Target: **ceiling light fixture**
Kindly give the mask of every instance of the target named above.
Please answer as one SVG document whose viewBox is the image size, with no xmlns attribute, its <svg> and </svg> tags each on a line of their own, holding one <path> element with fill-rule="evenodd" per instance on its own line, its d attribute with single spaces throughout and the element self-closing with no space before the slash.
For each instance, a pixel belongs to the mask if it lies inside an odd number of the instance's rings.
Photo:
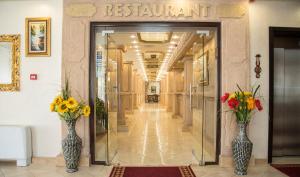
<svg viewBox="0 0 300 177">
<path fill-rule="evenodd" d="M 136 38 L 136 35 L 131 35 L 130 38 Z"/>
<path fill-rule="evenodd" d="M 174 35 L 173 37 L 172 35 L 172 39 L 178 39 L 180 37 L 178 35 Z"/>
<path fill-rule="evenodd" d="M 139 53 L 139 50 L 136 50 L 137 54 L 136 52 L 137 58 L 136 57 L 137 62 L 138 67 L 137 65 L 137 67 L 141 76 L 143 77 L 145 81 L 148 81 L 148 79 L 145 69 L 145 67 L 143 59 L 141 55 L 141 53 Z"/>
</svg>

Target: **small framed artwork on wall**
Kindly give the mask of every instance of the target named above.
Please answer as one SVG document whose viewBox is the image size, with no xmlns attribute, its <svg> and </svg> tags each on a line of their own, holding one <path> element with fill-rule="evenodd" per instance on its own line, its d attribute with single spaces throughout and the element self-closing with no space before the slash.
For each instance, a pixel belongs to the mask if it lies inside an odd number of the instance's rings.
<svg viewBox="0 0 300 177">
<path fill-rule="evenodd" d="M 45 17 L 41 18 L 26 18 L 25 29 L 26 29 L 25 33 L 25 37 L 26 39 L 25 44 L 26 56 L 31 57 L 33 57 L 38 56 L 36 57 L 45 56 L 50 56 L 51 54 L 51 27 L 50 20 L 52 20 L 48 17 Z"/>
</svg>

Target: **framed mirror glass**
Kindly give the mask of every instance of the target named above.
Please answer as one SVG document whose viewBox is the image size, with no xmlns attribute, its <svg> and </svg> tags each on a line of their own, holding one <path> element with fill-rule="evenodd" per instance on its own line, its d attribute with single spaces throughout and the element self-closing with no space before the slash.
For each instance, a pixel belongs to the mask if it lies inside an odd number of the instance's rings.
<svg viewBox="0 0 300 177">
<path fill-rule="evenodd" d="M 20 87 L 20 73 L 19 69 L 20 51 L 20 35 L 0 35 L 0 91 L 18 91 Z"/>
</svg>

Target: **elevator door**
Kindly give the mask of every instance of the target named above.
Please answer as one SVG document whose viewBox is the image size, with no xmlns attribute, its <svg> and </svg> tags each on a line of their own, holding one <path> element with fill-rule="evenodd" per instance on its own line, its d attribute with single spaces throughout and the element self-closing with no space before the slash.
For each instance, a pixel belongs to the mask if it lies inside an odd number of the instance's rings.
<svg viewBox="0 0 300 177">
<path fill-rule="evenodd" d="M 300 49 L 294 49 L 274 48 L 274 96 L 273 129 L 273 144 L 272 151 L 273 157 L 292 156 L 300 156 L 300 138 L 299 140 L 300 132 L 300 66 Z"/>
</svg>

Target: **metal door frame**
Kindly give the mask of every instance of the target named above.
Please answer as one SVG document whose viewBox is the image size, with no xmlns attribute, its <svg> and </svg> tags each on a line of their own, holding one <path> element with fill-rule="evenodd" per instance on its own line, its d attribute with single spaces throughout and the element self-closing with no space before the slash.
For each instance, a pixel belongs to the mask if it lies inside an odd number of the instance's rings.
<svg viewBox="0 0 300 177">
<path fill-rule="evenodd" d="M 273 100 L 274 94 L 274 38 L 277 37 L 300 37 L 300 28 L 284 27 L 269 27 L 269 122 L 268 141 L 268 163 L 272 163 L 272 157 L 273 133 L 273 120 L 274 98 Z"/>
<path fill-rule="evenodd" d="M 94 81 L 95 77 L 94 75 L 95 69 L 95 39 L 96 27 L 157 27 L 168 27 L 172 30 L 172 27 L 187 27 L 185 28 L 194 27 L 215 27 L 217 30 L 217 93 L 216 97 L 217 101 L 216 119 L 216 151 L 215 162 L 206 162 L 205 165 L 215 165 L 219 164 L 219 158 L 221 146 L 221 112 L 219 111 L 221 108 L 221 101 L 220 103 L 222 77 L 221 72 L 222 74 L 221 67 L 221 47 L 222 49 L 221 42 L 221 22 L 159 22 L 156 21 L 152 22 L 90 22 L 90 31 L 89 68 L 89 103 L 91 108 L 91 112 L 89 121 L 90 135 L 90 158 L 91 164 L 105 165 L 105 161 L 95 161 L 95 149 L 94 126 L 94 99 L 93 97 L 95 90 L 94 91 L 95 85 Z"/>
</svg>

